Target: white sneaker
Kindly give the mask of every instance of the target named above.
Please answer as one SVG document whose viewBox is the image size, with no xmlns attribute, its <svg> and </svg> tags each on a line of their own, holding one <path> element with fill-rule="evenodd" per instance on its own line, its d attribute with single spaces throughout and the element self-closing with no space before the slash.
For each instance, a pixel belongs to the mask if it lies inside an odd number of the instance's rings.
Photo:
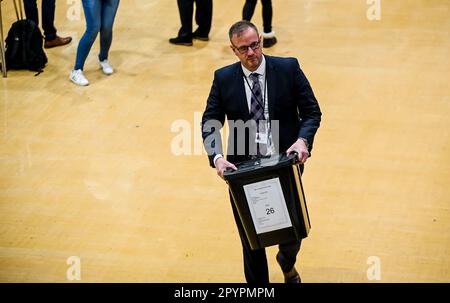
<svg viewBox="0 0 450 303">
<path fill-rule="evenodd" d="M 107 59 L 106 59 L 102 61 L 100 61 L 100 65 L 103 71 L 103 73 L 107 75 L 111 75 L 114 71 L 112 67 L 110 65 Z"/>
<path fill-rule="evenodd" d="M 70 76 L 70 80 L 76 84 L 81 86 L 85 86 L 89 85 L 89 82 L 84 75 L 82 70 L 80 69 L 76 70 L 72 70 Z"/>
</svg>

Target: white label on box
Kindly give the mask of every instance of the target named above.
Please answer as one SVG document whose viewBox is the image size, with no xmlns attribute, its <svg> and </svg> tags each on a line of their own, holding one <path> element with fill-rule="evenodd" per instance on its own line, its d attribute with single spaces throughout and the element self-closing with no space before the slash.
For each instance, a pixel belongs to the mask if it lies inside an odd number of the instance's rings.
<svg viewBox="0 0 450 303">
<path fill-rule="evenodd" d="M 279 179 L 280 178 L 275 178 L 249 184 L 243 186 L 249 208 L 255 228 L 257 234 L 273 231 L 292 226 Z"/>
</svg>

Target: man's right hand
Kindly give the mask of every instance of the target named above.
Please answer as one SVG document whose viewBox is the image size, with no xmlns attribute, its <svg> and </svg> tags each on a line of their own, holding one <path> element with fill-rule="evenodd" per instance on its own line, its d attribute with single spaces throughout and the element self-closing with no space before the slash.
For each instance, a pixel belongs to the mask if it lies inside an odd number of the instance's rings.
<svg viewBox="0 0 450 303">
<path fill-rule="evenodd" d="M 216 160 L 215 165 L 217 173 L 217 175 L 224 179 L 223 175 L 225 171 L 229 168 L 230 168 L 233 170 L 237 170 L 236 166 L 230 162 L 229 162 L 222 157 L 221 157 Z"/>
</svg>

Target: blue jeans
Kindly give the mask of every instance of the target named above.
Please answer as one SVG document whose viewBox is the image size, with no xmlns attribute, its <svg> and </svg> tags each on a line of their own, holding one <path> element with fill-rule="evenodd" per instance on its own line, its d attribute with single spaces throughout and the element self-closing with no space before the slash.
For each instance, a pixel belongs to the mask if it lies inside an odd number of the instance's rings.
<svg viewBox="0 0 450 303">
<path fill-rule="evenodd" d="M 98 33 L 100 32 L 100 49 L 99 60 L 102 61 L 108 58 L 109 51 L 112 41 L 112 30 L 115 17 L 120 0 L 82 0 L 83 8 L 86 20 L 86 30 L 80 40 L 77 50 L 76 61 L 74 70 L 83 69 L 85 61 L 96 38 Z"/>
</svg>

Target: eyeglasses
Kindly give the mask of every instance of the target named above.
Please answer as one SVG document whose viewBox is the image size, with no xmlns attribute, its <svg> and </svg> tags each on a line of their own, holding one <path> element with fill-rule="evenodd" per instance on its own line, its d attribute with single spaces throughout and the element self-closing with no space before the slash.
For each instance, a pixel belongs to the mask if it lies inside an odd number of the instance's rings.
<svg viewBox="0 0 450 303">
<path fill-rule="evenodd" d="M 233 45 L 234 49 L 238 51 L 240 54 L 244 54 L 244 53 L 248 52 L 248 48 L 252 48 L 250 49 L 255 50 L 259 48 L 260 46 L 260 40 L 254 42 L 249 45 L 245 45 L 243 46 L 237 47 Z"/>
</svg>

